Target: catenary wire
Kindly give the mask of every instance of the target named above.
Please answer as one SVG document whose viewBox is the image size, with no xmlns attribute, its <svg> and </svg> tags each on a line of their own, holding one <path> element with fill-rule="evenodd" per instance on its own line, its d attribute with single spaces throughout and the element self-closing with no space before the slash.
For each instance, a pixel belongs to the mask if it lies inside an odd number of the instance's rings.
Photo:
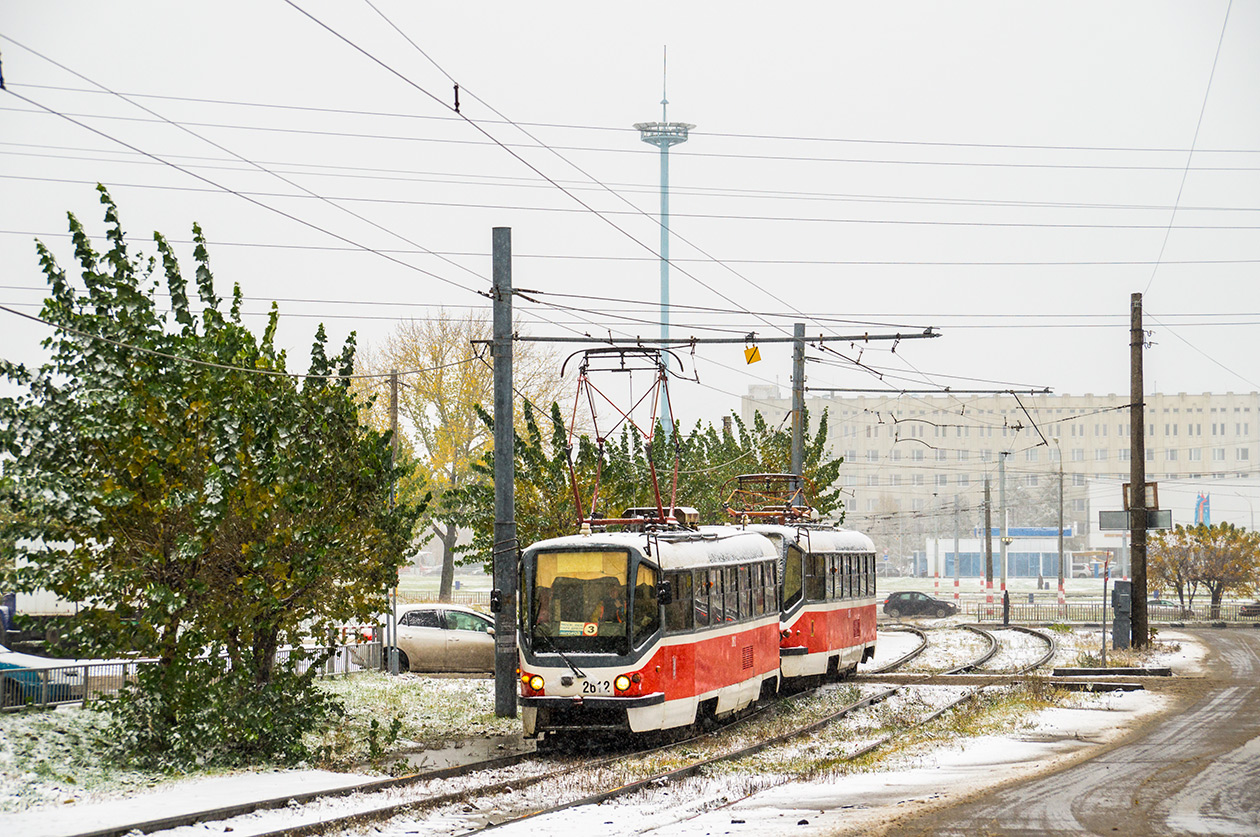
<svg viewBox="0 0 1260 837">
<path fill-rule="evenodd" d="M 758 134 L 709 131 L 695 131 L 697 135 L 709 137 L 831 143 L 843 143 L 961 148 L 1154 153 L 1184 153 L 1189 149 L 1173 147 L 1070 145 L 957 142 L 846 137 Z M 141 93 L 127 93 L 132 97 L 184 102 L 312 112 L 356 116 L 370 116 L 420 120 L 459 121 L 454 117 L 383 111 L 371 111 L 269 102 L 259 102 Z M 629 133 L 635 129 L 618 126 L 544 122 L 518 122 L 527 127 L 566 129 Z M 79 93 L 98 94 L 97 90 L 30 83 L 22 83 L 14 86 Z M 1260 149 L 1211 148 L 1198 150 L 1203 153 L 1260 153 Z M 506 121 L 480 120 L 492 124 L 511 124 Z"/>
<path fill-rule="evenodd" d="M 1157 259 L 1144 292 L 1148 292 L 1159 270 L 1159 261 L 1165 252 L 1175 221 L 1178 209 L 1191 166 L 1198 138 L 1210 93 L 1226 30 L 1233 0 L 1228 1 L 1207 84 L 1205 90 L 1193 138 L 1186 159 L 1174 205 L 1169 217 Z"/>
</svg>

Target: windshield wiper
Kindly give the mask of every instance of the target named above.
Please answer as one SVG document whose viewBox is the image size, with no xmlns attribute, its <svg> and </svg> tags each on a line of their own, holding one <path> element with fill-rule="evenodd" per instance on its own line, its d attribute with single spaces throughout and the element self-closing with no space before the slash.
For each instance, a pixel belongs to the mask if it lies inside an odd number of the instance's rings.
<svg viewBox="0 0 1260 837">
<path fill-rule="evenodd" d="M 557 653 L 573 672 L 575 676 L 585 679 L 586 675 L 579 669 L 574 664 L 555 643 L 547 632 L 543 624 L 535 624 L 533 635 L 545 639 L 548 646 L 556 653 Z"/>
</svg>

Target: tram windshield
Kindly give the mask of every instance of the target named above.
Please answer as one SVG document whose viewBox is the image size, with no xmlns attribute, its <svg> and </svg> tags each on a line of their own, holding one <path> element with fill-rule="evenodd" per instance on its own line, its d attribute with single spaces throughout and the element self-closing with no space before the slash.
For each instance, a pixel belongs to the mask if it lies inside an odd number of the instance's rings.
<svg viewBox="0 0 1260 837">
<path fill-rule="evenodd" d="M 627 607 L 627 580 L 629 556 L 625 551 L 538 552 L 533 558 L 533 579 L 525 579 L 529 597 L 526 629 L 531 638 L 534 649 L 599 653 L 624 653 L 627 648 L 627 627 L 630 616 Z"/>
</svg>

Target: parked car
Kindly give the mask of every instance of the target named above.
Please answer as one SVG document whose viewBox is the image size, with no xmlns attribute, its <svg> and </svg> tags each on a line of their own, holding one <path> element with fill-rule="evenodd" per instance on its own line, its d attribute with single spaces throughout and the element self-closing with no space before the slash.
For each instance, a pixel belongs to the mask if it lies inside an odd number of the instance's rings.
<svg viewBox="0 0 1260 837">
<path fill-rule="evenodd" d="M 1147 603 L 1147 612 L 1149 617 L 1156 618 L 1177 619 L 1189 617 L 1194 615 L 1192 610 L 1182 607 L 1178 601 L 1161 599 L 1150 599 Z"/>
<path fill-rule="evenodd" d="M 883 610 L 886 615 L 893 618 L 904 616 L 931 616 L 942 618 L 956 613 L 957 609 L 952 603 L 915 591 L 892 592 L 885 600 L 883 604 Z"/>
<path fill-rule="evenodd" d="M 1238 615 L 1241 617 L 1255 617 L 1260 616 L 1260 601 L 1256 601 L 1251 603 L 1241 605 L 1238 610 Z"/>
<path fill-rule="evenodd" d="M 12 651 L 6 646 L 0 645 L 0 707 L 8 708 L 30 704 L 42 704 L 82 700 L 84 695 L 83 669 L 74 660 L 57 660 Z"/>
<path fill-rule="evenodd" d="M 493 622 L 489 617 L 470 608 L 451 604 L 414 604 L 399 606 L 396 612 L 400 671 L 425 672 L 493 672 L 495 655 Z"/>
</svg>

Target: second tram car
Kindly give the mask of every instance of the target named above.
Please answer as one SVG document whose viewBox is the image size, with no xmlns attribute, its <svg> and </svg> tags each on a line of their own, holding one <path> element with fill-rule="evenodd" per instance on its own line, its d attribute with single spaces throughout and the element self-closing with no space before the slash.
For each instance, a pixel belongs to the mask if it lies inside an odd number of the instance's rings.
<svg viewBox="0 0 1260 837">
<path fill-rule="evenodd" d="M 814 675 L 842 675 L 873 654 L 875 638 L 874 548 L 862 534 L 826 527 L 760 524 L 637 532 L 591 533 L 552 539 L 532 545 L 522 556 L 520 648 L 521 708 L 527 737 L 552 737 L 597 732 L 643 733 L 674 729 L 731 714 L 778 690 L 783 683 Z"/>
<path fill-rule="evenodd" d="M 752 527 L 777 543 L 782 557 L 780 669 L 784 683 L 790 684 L 801 678 L 824 675 L 844 676 L 855 672 L 859 664 L 874 656 L 876 632 L 875 554 L 873 541 L 859 532 L 829 527 L 807 526 L 760 525 Z"/>
</svg>

